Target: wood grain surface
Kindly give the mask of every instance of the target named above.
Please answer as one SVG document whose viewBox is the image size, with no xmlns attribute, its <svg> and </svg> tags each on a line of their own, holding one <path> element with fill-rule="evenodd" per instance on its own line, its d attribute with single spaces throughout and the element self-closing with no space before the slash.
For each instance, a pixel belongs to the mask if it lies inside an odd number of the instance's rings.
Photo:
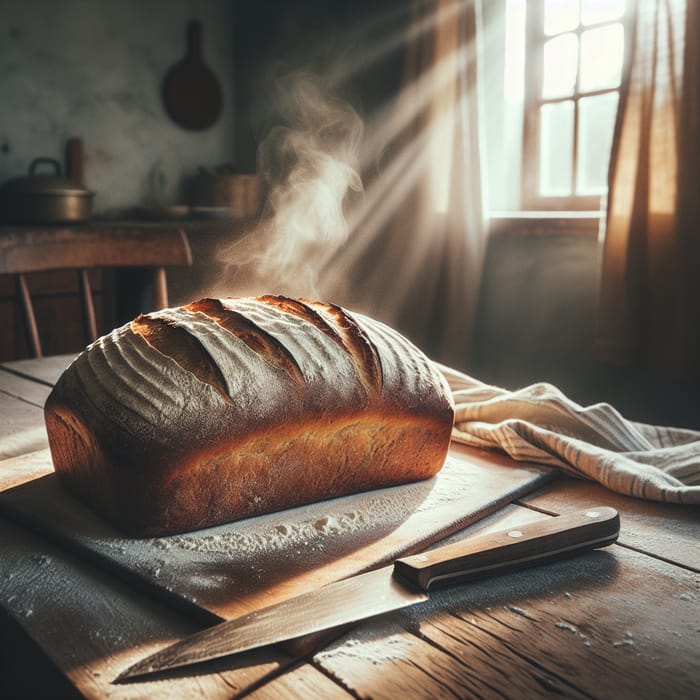
<svg viewBox="0 0 700 700">
<path fill-rule="evenodd" d="M 49 446 L 43 419 L 43 404 L 51 386 L 34 382 L 14 373 L 0 369 L 0 423 L 3 427 L 3 436 L 0 442 L 0 459 L 4 459 L 41 449 Z"/>
<path fill-rule="evenodd" d="M 335 678 L 352 679 L 352 692 L 365 696 L 369 686 L 364 670 L 368 662 L 381 663 L 385 673 L 371 681 L 372 697 L 387 698 L 419 686 L 422 697 L 440 697 L 448 688 L 459 697 L 537 697 L 545 693 L 576 698 L 610 696 L 613 689 L 617 697 L 660 697 L 691 698 L 698 688 L 700 663 L 673 651 L 692 648 L 698 638 L 696 601 L 690 600 L 697 592 L 697 582 L 691 574 L 614 545 L 614 553 L 600 552 L 584 555 L 571 562 L 558 564 L 432 596 L 430 605 L 393 616 L 395 631 L 387 636 L 387 621 L 370 625 L 315 657 Z M 634 587 L 635 596 L 624 595 L 623 582 Z"/>
<path fill-rule="evenodd" d="M 12 624 L 3 626 L 3 652 L 0 656 L 0 697 L 74 697 L 101 698 L 314 698 L 531 698 L 688 699 L 700 697 L 700 581 L 697 543 L 700 539 L 700 514 L 696 508 L 653 503 L 617 496 L 598 485 L 563 477 L 451 536 L 449 540 L 595 505 L 610 505 L 621 513 L 621 535 L 616 545 L 566 561 L 433 593 L 426 604 L 361 623 L 321 648 L 297 658 L 281 648 L 269 648 L 132 683 L 113 684 L 118 673 L 147 654 L 202 627 L 200 622 L 127 584 L 95 564 L 0 516 L 0 605 Z M 0 370 L 0 415 L 14 417 L 15 423 L 0 423 L 0 446 L 12 439 L 19 422 L 31 431 L 41 424 L 38 402 L 44 389 L 6 380 L 6 370 Z M 0 490 L 51 472 L 47 449 L 0 460 Z M 22 378 L 51 376 L 51 369 L 40 360 L 22 365 Z M 19 403 L 27 407 L 22 419 L 15 411 Z M 503 464 L 503 456 L 492 454 L 494 463 Z"/>
<path fill-rule="evenodd" d="M 620 543 L 628 547 L 700 573 L 700 542 L 698 538 L 698 523 L 700 519 L 700 508 L 676 504 L 652 503 L 643 500 L 606 492 L 607 504 L 625 513 L 626 526 L 621 534 Z M 524 503 L 543 512 L 557 513 L 566 508 L 571 499 L 582 500 L 592 500 L 600 491 L 599 487 L 591 482 L 568 479 L 565 491 L 545 485 L 537 494 L 524 498 Z"/>
</svg>

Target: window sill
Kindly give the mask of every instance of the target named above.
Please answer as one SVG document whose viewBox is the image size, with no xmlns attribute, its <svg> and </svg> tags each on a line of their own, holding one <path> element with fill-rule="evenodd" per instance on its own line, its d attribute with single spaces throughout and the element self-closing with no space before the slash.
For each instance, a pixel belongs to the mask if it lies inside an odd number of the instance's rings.
<svg viewBox="0 0 700 700">
<path fill-rule="evenodd" d="M 582 236 L 589 237 L 598 236 L 602 218 L 602 212 L 596 211 L 493 211 L 488 218 L 488 230 L 490 236 Z"/>
</svg>

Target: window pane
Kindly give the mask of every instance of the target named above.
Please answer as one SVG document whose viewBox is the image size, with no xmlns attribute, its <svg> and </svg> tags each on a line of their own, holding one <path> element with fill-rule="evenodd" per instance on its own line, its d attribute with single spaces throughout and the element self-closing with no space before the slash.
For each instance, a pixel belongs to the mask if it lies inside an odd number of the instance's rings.
<svg viewBox="0 0 700 700">
<path fill-rule="evenodd" d="M 505 34 L 505 60 L 504 83 L 504 95 L 508 101 L 521 102 L 524 96 L 526 29 L 526 0 L 506 0 Z"/>
<path fill-rule="evenodd" d="M 578 40 L 575 34 L 568 33 L 547 41 L 544 45 L 543 56 L 543 85 L 542 96 L 547 99 L 572 95 L 575 87 L 578 63 Z"/>
<path fill-rule="evenodd" d="M 578 152 L 576 195 L 600 195 L 607 191 L 607 172 L 619 93 L 614 92 L 580 99 L 579 109 Z"/>
<path fill-rule="evenodd" d="M 616 87 L 620 84 L 623 61 L 624 35 L 622 24 L 617 23 L 611 25 L 585 31 L 581 36 L 581 65 L 579 83 L 579 90 L 583 92 L 608 88 Z"/>
<path fill-rule="evenodd" d="M 582 0 L 581 5 L 581 24 L 588 25 L 603 22 L 616 20 L 623 15 L 625 8 L 625 0 Z"/>
<path fill-rule="evenodd" d="M 544 30 L 545 34 L 552 35 L 573 30 L 578 26 L 579 20 L 579 0 L 545 0 L 544 5 Z"/>
<path fill-rule="evenodd" d="M 574 105 L 573 101 L 569 100 L 559 103 L 543 105 L 540 111 L 540 194 L 544 196 L 562 196 L 571 194 L 571 184 L 573 165 L 573 139 Z"/>
</svg>

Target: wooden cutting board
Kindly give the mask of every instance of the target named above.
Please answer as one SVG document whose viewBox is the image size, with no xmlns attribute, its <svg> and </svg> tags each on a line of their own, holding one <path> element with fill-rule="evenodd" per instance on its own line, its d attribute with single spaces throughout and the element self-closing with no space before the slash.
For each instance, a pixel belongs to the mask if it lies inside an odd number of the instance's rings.
<svg viewBox="0 0 700 700">
<path fill-rule="evenodd" d="M 404 554 L 416 552 L 473 523 L 553 478 L 554 471 L 514 462 L 493 453 L 454 446 L 442 471 L 431 480 L 326 501 L 181 535 L 144 539 L 127 538 L 68 494 L 53 473 L 0 493 L 0 512 L 106 566 L 124 578 L 168 598 L 171 603 L 188 609 L 206 622 L 229 619 L 324 584 L 378 566 Z"/>
</svg>

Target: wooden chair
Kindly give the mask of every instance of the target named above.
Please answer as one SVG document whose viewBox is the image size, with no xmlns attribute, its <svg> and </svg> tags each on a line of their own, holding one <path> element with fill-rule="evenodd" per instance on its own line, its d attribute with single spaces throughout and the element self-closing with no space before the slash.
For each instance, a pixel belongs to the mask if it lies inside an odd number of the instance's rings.
<svg viewBox="0 0 700 700">
<path fill-rule="evenodd" d="M 25 276 L 30 273 L 60 270 L 76 270 L 79 278 L 80 295 L 85 327 L 90 341 L 94 341 L 98 336 L 93 293 L 88 272 L 92 269 L 147 268 L 152 269 L 153 303 L 154 310 L 166 307 L 168 302 L 166 267 L 193 264 L 190 247 L 185 233 L 175 228 L 164 228 L 128 225 L 91 224 L 69 228 L 57 227 L 1 227 L 0 232 L 0 273 L 15 276 L 18 303 L 27 335 L 28 346 L 33 357 L 42 357 L 43 353 L 33 304 Z"/>
</svg>

